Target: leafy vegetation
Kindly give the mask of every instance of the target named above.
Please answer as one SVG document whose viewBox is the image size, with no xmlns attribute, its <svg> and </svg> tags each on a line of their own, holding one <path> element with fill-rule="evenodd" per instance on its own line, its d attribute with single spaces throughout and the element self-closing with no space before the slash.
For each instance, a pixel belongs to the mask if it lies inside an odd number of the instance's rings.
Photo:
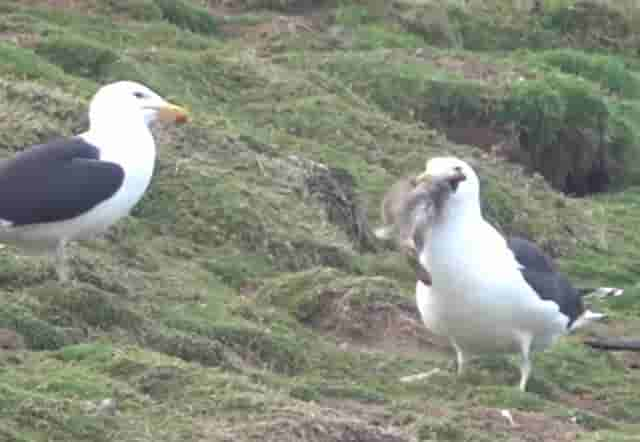
<svg viewBox="0 0 640 442">
<path fill-rule="evenodd" d="M 155 0 L 155 4 L 161 11 L 164 19 L 178 27 L 194 32 L 206 34 L 215 34 L 218 25 L 210 13 L 205 9 L 181 0 Z"/>
<path fill-rule="evenodd" d="M 50 263 L 7 246 L 0 249 L 0 367 L 0 441 L 167 441 L 188 440 L 281 441 L 465 441 L 634 441 L 640 426 L 640 376 L 634 355 L 602 353 L 581 344 L 584 333 L 631 336 L 640 334 L 638 208 L 640 92 L 635 5 L 546 0 L 537 14 L 515 9 L 511 1 L 466 2 L 442 1 L 252 1 L 76 0 L 72 1 L 18 0 L 0 3 L 0 154 L 5 158 L 27 145 L 85 130 L 87 101 L 101 84 L 120 79 L 138 80 L 192 110 L 193 121 L 184 127 L 154 127 L 159 153 L 153 184 L 139 206 L 104 237 L 75 245 L 71 250 L 75 287 L 57 285 Z M 447 343 L 425 331 L 413 301 L 414 275 L 405 257 L 372 238 L 381 197 L 393 180 L 422 168 L 428 156 L 453 154 L 470 160 L 482 178 L 484 214 L 503 231 L 530 236 L 552 254 L 577 285 L 625 287 L 626 295 L 611 301 L 595 301 L 593 308 L 610 314 L 610 320 L 566 339 L 552 350 L 536 356 L 530 392 L 516 391 L 517 367 L 509 358 L 479 359 L 459 378 L 454 375 Z M 402 383 L 400 377 L 430 371 L 430 378 Z M 499 412 L 509 408 L 517 425 L 513 427 Z M 584 195 L 579 200 L 559 191 Z"/>
</svg>

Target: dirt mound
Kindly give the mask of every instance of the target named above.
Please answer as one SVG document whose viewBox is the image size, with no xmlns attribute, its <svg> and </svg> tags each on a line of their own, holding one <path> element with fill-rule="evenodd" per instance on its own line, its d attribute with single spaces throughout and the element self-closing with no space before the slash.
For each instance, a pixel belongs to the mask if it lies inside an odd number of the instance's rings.
<svg viewBox="0 0 640 442">
<path fill-rule="evenodd" d="M 392 349 L 397 352 L 414 352 L 435 346 L 439 347 L 445 344 L 428 332 L 420 319 L 413 297 L 406 296 L 403 289 L 392 280 L 382 277 L 350 277 L 332 269 L 320 268 L 267 281 L 258 291 L 256 296 L 262 302 L 267 301 L 279 306 L 285 306 L 301 323 L 355 345 L 366 345 L 379 350 Z"/>
<path fill-rule="evenodd" d="M 398 431 L 373 425 L 360 419 L 341 415 L 337 411 L 313 406 L 301 406 L 294 409 L 279 410 L 274 415 L 247 423 L 239 422 L 221 426 L 217 423 L 211 424 L 205 421 L 198 424 L 203 434 L 202 440 L 218 440 L 222 442 L 236 442 L 242 434 L 242 440 L 266 442 L 285 442 L 294 441 L 317 442 L 408 442 L 414 439 Z"/>
<path fill-rule="evenodd" d="M 567 442 L 572 442 L 577 440 L 579 435 L 585 430 L 582 427 L 575 423 L 568 421 L 564 422 L 558 419 L 540 413 L 532 412 L 511 411 L 512 423 L 496 409 L 480 408 L 472 412 L 473 417 L 482 422 L 485 430 L 489 430 L 493 433 L 506 432 L 517 435 L 515 440 L 519 440 L 529 442 L 542 442 L 546 441 Z"/>
</svg>

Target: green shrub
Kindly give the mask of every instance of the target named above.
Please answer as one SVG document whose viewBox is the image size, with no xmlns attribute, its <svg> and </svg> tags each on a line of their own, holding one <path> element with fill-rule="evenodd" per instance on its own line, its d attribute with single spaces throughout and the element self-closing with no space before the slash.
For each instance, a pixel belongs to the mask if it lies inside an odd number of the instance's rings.
<svg viewBox="0 0 640 442">
<path fill-rule="evenodd" d="M 598 83 L 613 93 L 622 95 L 626 98 L 640 98 L 640 77 L 628 69 L 622 59 L 613 56 L 590 54 L 570 49 L 560 49 L 546 52 L 541 55 L 542 61 L 552 66 L 557 67 L 566 73 L 577 75 Z"/>
<path fill-rule="evenodd" d="M 269 9 L 284 12 L 288 11 L 293 12 L 313 7 L 323 3 L 328 3 L 329 0 L 322 0 L 318 1 L 314 0 L 244 0 L 246 7 L 254 9 Z"/>
<path fill-rule="evenodd" d="M 369 9 L 364 6 L 350 3 L 348 4 L 344 4 L 335 10 L 335 22 L 341 25 L 353 27 L 363 24 L 372 23 L 376 21 L 377 17 L 374 16 Z"/>
<path fill-rule="evenodd" d="M 107 75 L 109 67 L 118 60 L 118 56 L 111 48 L 79 36 L 69 35 L 56 37 L 40 42 L 36 48 L 36 53 L 46 59 L 51 63 L 60 67 L 67 73 L 96 80 L 101 80 Z"/>
<path fill-rule="evenodd" d="M 246 360 L 264 368 L 291 375 L 298 373 L 307 365 L 307 359 L 305 343 L 299 339 L 293 339 L 287 335 L 276 333 L 268 333 L 257 328 L 233 324 L 208 324 L 199 320 L 183 318 L 168 320 L 166 325 L 183 332 L 192 333 L 221 343 L 243 357 Z"/>
<path fill-rule="evenodd" d="M 64 346 L 67 342 L 65 335 L 62 331 L 46 322 L 35 317 L 32 313 L 25 309 L 17 306 L 9 305 L 0 306 L 0 328 L 5 328 L 14 330 L 24 337 L 28 348 L 36 350 L 53 350 Z"/>
<path fill-rule="evenodd" d="M 634 50 L 634 43 L 625 41 L 634 31 L 630 18 L 620 11 L 608 5 L 593 1 L 582 1 L 572 5 L 563 5 L 549 10 L 543 18 L 542 22 L 547 29 L 551 29 L 569 38 L 574 46 L 592 49 L 603 49 L 624 50 L 628 44 L 630 49 Z"/>
<path fill-rule="evenodd" d="M 57 351 L 55 357 L 65 362 L 91 361 L 99 364 L 103 364 L 111 359 L 114 349 L 111 345 L 99 343 L 85 343 L 66 346 Z"/>
<path fill-rule="evenodd" d="M 515 16 L 513 12 L 488 14 L 484 11 L 478 11 L 453 6 L 449 11 L 449 20 L 459 36 L 465 49 L 472 50 L 511 50 L 521 48 L 550 48 L 558 45 L 558 38 L 555 32 L 544 28 L 534 17 L 520 16 Z"/>
<path fill-rule="evenodd" d="M 245 281 L 259 277 L 262 278 L 273 272 L 273 265 L 268 257 L 262 255 L 246 253 L 240 254 L 233 254 L 229 253 L 209 260 L 203 265 L 211 272 L 218 277 L 223 284 L 239 289 Z"/>
<path fill-rule="evenodd" d="M 415 11 L 411 11 L 402 16 L 401 22 L 407 30 L 422 37 L 427 42 L 435 46 L 444 47 L 458 47 L 462 46 L 461 37 L 451 20 L 447 9 L 443 5 L 435 4 L 428 4 L 422 9 Z"/>
<path fill-rule="evenodd" d="M 194 32 L 204 34 L 215 34 L 217 31 L 217 23 L 214 18 L 206 9 L 194 6 L 182 0 L 154 0 L 162 13 L 163 18 L 173 24 L 181 28 Z"/>
<path fill-rule="evenodd" d="M 37 79 L 43 79 L 51 81 L 59 81 L 64 78 L 65 74 L 59 67 L 46 61 L 32 50 L 18 47 L 12 44 L 0 41 L 0 73 L 5 74 L 11 77 L 15 77 L 32 80 Z"/>
<path fill-rule="evenodd" d="M 632 184 L 636 185 L 640 183 L 640 149 L 636 148 L 640 145 L 640 103 L 633 101 L 624 101 L 620 102 L 612 102 L 609 107 L 611 113 L 608 129 L 609 147 L 608 151 L 612 158 L 624 166 L 614 178 L 617 183 L 622 184 Z"/>
<path fill-rule="evenodd" d="M 45 285 L 34 290 L 33 294 L 38 297 L 49 315 L 54 315 L 61 322 L 67 324 L 78 324 L 100 327 L 106 331 L 116 327 L 120 327 L 135 331 L 144 326 L 144 321 L 142 317 L 131 309 L 117 296 L 89 286 L 72 290 L 62 290 L 53 285 Z"/>
<path fill-rule="evenodd" d="M 104 0 L 104 5 L 109 12 L 130 17 L 131 19 L 143 21 L 150 21 L 162 19 L 162 9 L 156 4 L 155 0 Z"/>
<path fill-rule="evenodd" d="M 600 129 L 605 125 L 608 117 L 608 107 L 602 96 L 598 94 L 592 84 L 573 75 L 549 74 L 542 78 L 529 81 L 516 82 L 507 98 L 499 118 L 505 121 L 514 121 L 521 127 L 528 128 L 529 145 L 548 145 L 557 141 L 559 132 L 568 126 L 587 128 Z"/>
</svg>

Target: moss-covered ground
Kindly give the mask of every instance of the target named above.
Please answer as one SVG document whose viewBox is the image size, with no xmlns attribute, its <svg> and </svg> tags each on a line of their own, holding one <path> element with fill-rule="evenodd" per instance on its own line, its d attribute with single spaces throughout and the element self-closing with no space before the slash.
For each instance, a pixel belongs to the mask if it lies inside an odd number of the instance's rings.
<svg viewBox="0 0 640 442">
<path fill-rule="evenodd" d="M 198 1 L 194 0 L 7 0 L 0 3 L 0 156 L 6 157 L 28 145 L 86 129 L 86 103 L 101 83 L 122 79 L 139 80 L 192 111 L 192 122 L 180 127 L 155 127 L 159 156 L 152 188 L 132 214 L 103 237 L 72 246 L 74 287 L 57 284 L 50 262 L 4 246 L 0 253 L 0 441 L 583 441 L 640 441 L 640 356 L 596 351 L 581 343 L 586 334 L 640 336 L 640 161 L 640 106 L 639 13 L 632 2 L 545 1 L 539 13 L 514 8 L 512 1 L 363 0 L 359 1 L 263 0 Z M 510 358 L 479 359 L 462 378 L 455 377 L 447 344 L 429 334 L 420 323 L 413 300 L 414 274 L 404 256 L 372 238 L 380 199 L 393 180 L 421 169 L 427 157 L 450 153 L 470 160 L 481 176 L 485 214 L 500 230 L 529 236 L 551 252 L 577 285 L 625 287 L 626 295 L 593 306 L 610 314 L 608 321 L 567 338 L 550 351 L 536 356 L 529 393 L 517 391 L 517 366 Z M 402 377 L 435 369 L 433 376 L 413 383 L 399 382 Z M 515 426 L 500 414 L 510 409 Z"/>
</svg>

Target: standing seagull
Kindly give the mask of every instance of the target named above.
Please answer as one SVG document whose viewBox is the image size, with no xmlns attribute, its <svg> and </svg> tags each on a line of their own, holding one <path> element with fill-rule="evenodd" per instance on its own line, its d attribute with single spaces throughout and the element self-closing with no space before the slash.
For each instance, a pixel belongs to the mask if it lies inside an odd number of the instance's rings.
<svg viewBox="0 0 640 442">
<path fill-rule="evenodd" d="M 520 389 L 524 392 L 531 370 L 530 351 L 547 349 L 559 337 L 584 324 L 603 316 L 585 310 L 580 293 L 572 286 L 565 276 L 556 271 L 550 258 L 531 242 L 520 238 L 511 238 L 507 242 L 481 215 L 478 177 L 468 164 L 454 157 L 438 157 L 428 161 L 426 171 L 417 178 L 418 182 L 431 180 L 437 177 L 459 173 L 465 177 L 445 201 L 440 214 L 431 225 L 428 240 L 419 252 L 419 261 L 431 274 L 431 286 L 418 280 L 416 290 L 417 303 L 425 325 L 435 333 L 448 337 L 457 354 L 458 373 L 462 372 L 466 357 L 473 354 L 518 352 L 522 355 Z"/>
<path fill-rule="evenodd" d="M 153 174 L 156 152 L 154 140 L 149 125 L 157 119 L 179 123 L 187 120 L 187 112 L 182 108 L 169 103 L 145 86 L 134 82 L 122 81 L 103 86 L 91 100 L 89 111 L 90 126 L 88 131 L 79 135 L 33 146 L 0 164 L 0 241 L 14 244 L 36 253 L 57 251 L 56 268 L 59 280 L 63 282 L 69 280 L 65 256 L 65 245 L 70 240 L 87 238 L 104 231 L 129 212 L 145 193 Z"/>
</svg>

